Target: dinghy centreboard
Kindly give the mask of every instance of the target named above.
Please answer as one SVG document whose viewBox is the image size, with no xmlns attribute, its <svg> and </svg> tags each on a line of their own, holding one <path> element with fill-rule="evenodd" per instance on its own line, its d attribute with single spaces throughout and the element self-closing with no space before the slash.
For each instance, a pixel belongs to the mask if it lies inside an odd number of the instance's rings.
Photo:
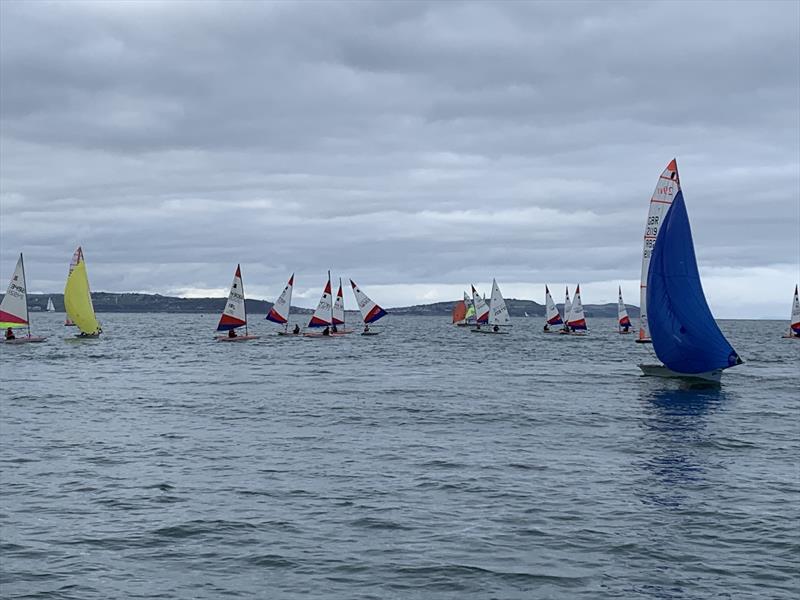
<svg viewBox="0 0 800 600">
<path fill-rule="evenodd" d="M 27 328 L 27 334 L 23 336 L 10 338 L 4 338 L 4 343 L 11 344 L 37 343 L 44 342 L 47 338 L 31 335 L 29 313 L 27 301 L 27 288 L 25 276 L 23 255 L 20 253 L 16 266 L 5 295 L 0 305 L 0 325 L 4 333 L 9 329 L 16 329 Z"/>
<path fill-rule="evenodd" d="M 477 328 L 470 330 L 475 333 L 500 334 L 506 334 L 510 333 L 499 328 L 511 326 L 511 322 L 507 307 L 496 281 L 493 279 L 489 310 L 489 315 L 487 323 L 490 327 L 481 329 Z"/>
<path fill-rule="evenodd" d="M 619 286 L 618 293 L 618 333 L 623 334 L 627 334 L 631 333 L 630 329 L 632 325 L 624 303 L 621 290 L 621 286 Z"/>
<path fill-rule="evenodd" d="M 82 332 L 75 338 L 97 338 L 102 331 L 96 317 L 91 296 L 87 270 L 82 248 L 78 247 L 74 254 L 64 291 L 64 303 L 69 322 L 75 325 Z"/>
<path fill-rule="evenodd" d="M 225 336 L 218 336 L 214 339 L 221 342 L 227 342 L 250 341 L 258 338 L 258 336 L 249 334 L 247 328 L 247 320 L 245 298 L 241 274 L 240 266 L 238 264 L 230 290 L 228 299 L 217 327 L 217 331 L 227 331 L 230 333 Z M 240 327 L 245 327 L 245 334 L 240 336 L 235 333 L 235 330 Z"/>
<path fill-rule="evenodd" d="M 350 280 L 354 295 L 363 319 L 364 325 L 364 329 L 361 335 L 368 336 L 378 335 L 379 332 L 370 329 L 370 325 L 387 315 L 387 312 L 373 301 L 357 286 L 353 280 Z"/>
<path fill-rule="evenodd" d="M 697 265 L 689 219 L 681 188 L 675 185 L 669 208 L 657 219 L 658 233 L 650 255 L 645 290 L 647 318 L 643 321 L 646 325 L 653 348 L 662 365 L 638 365 L 646 375 L 687 378 L 719 382 L 723 370 L 741 364 L 742 360 L 720 330 L 709 307 L 704 294 Z M 659 181 L 678 182 L 676 160 L 672 160 Z"/>
<path fill-rule="evenodd" d="M 798 296 L 798 286 L 796 285 L 794 292 L 791 314 L 790 323 L 788 330 L 783 337 L 793 339 L 800 339 L 800 299 Z"/>
<path fill-rule="evenodd" d="M 546 284 L 545 293 L 545 305 L 546 309 L 544 331 L 546 333 L 552 333 L 555 331 L 550 328 L 559 325 L 563 325 L 564 322 L 550 293 L 547 285 Z"/>
</svg>

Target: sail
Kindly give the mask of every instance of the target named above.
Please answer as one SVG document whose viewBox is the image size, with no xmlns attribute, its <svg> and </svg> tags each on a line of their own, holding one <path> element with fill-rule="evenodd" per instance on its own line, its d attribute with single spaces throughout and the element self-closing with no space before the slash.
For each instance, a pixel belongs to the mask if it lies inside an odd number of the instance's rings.
<svg viewBox="0 0 800 600">
<path fill-rule="evenodd" d="M 794 293 L 790 325 L 790 331 L 789 333 L 795 336 L 800 336 L 800 299 L 798 296 L 798 286 L 796 285 Z"/>
<path fill-rule="evenodd" d="M 354 282 L 350 280 L 354 294 L 365 324 L 369 324 L 378 320 L 387 314 L 385 310 L 383 309 L 362 292 Z"/>
<path fill-rule="evenodd" d="M 693 374 L 713 371 L 741 364 L 741 359 L 721 332 L 705 299 L 697 266 L 691 231 L 682 191 L 678 190 L 665 217 L 661 220 L 657 240 L 652 252 L 647 280 L 648 323 L 655 353 L 665 366 L 678 373 Z"/>
<path fill-rule="evenodd" d="M 640 288 L 640 302 L 639 335 L 638 341 L 643 342 L 651 341 L 648 322 L 647 282 L 650 262 L 658 233 L 665 217 L 675 197 L 680 191 L 680 183 L 677 168 L 676 159 L 673 159 L 659 177 L 656 187 L 651 198 L 644 236 Z"/>
<path fill-rule="evenodd" d="M 464 324 L 466 321 L 467 306 L 463 300 L 458 300 L 455 304 L 452 311 L 452 324 Z"/>
<path fill-rule="evenodd" d="M 567 322 L 567 325 L 573 330 L 586 330 L 587 328 L 584 312 L 581 299 L 580 288 L 579 284 L 576 288 Z"/>
<path fill-rule="evenodd" d="M 546 296 L 545 300 L 546 312 L 546 323 L 549 325 L 556 325 L 563 324 L 563 321 L 560 315 L 547 286 L 546 287 Z"/>
<path fill-rule="evenodd" d="M 340 280 L 337 295 L 333 306 L 332 319 L 332 323 L 336 325 L 341 325 L 345 323 L 345 314 L 342 285 Z"/>
<path fill-rule="evenodd" d="M 287 284 L 266 317 L 267 320 L 280 324 L 287 324 L 291 307 L 291 299 L 292 295 L 294 274 L 291 275 Z"/>
<path fill-rule="evenodd" d="M 68 276 L 72 273 L 76 265 L 83 259 L 82 248 L 79 246 L 74 253 L 69 266 Z M 67 316 L 64 323 L 65 326 L 73 326 L 76 324 Z"/>
<path fill-rule="evenodd" d="M 27 327 L 29 324 L 26 287 L 22 254 L 20 254 L 14 273 L 10 281 L 5 295 L 0 305 L 0 326 L 4 329 L 11 327 L 14 328 Z"/>
<path fill-rule="evenodd" d="M 484 324 L 488 322 L 489 316 L 489 308 L 486 303 L 477 292 L 473 285 L 472 287 L 473 302 L 476 314 L 476 320 L 478 324 Z"/>
<path fill-rule="evenodd" d="M 69 319 L 79 328 L 81 332 L 90 335 L 100 333 L 100 328 L 94 310 L 91 297 L 86 264 L 80 247 L 76 252 L 78 259 L 77 263 L 71 267 L 64 290 L 64 299 L 65 309 Z"/>
<path fill-rule="evenodd" d="M 570 300 L 568 288 L 567 285 L 565 295 L 565 299 L 563 315 L 565 321 L 568 320 L 571 310 L 572 304 Z"/>
<path fill-rule="evenodd" d="M 627 312 L 626 307 L 623 300 L 620 285 L 618 293 L 618 323 L 619 327 L 631 327 L 631 322 Z"/>
<path fill-rule="evenodd" d="M 48 312 L 55 312 L 55 307 L 51 297 L 49 297 L 48 300 L 46 308 L 47 313 Z"/>
<path fill-rule="evenodd" d="M 475 318 L 475 307 L 468 294 L 464 291 L 463 301 L 466 306 L 466 313 L 464 319 L 466 323 L 470 323 L 474 322 Z"/>
<path fill-rule="evenodd" d="M 217 331 L 225 331 L 238 328 L 246 325 L 246 316 L 245 299 L 240 269 L 238 264 L 231 287 L 227 303 L 218 324 Z"/>
<path fill-rule="evenodd" d="M 511 321 L 505 301 L 495 280 L 493 280 L 490 302 L 490 307 L 489 324 L 494 325 L 510 325 Z"/>
<path fill-rule="evenodd" d="M 331 295 L 331 291 L 330 274 L 322 295 L 319 301 L 318 305 L 309 322 L 308 327 L 323 327 L 331 325 L 332 310 Z"/>
</svg>

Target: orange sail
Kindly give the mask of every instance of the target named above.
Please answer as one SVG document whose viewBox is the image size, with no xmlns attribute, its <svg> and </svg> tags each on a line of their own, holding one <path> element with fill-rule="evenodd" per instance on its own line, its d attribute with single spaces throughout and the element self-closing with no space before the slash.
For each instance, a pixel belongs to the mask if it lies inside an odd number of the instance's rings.
<svg viewBox="0 0 800 600">
<path fill-rule="evenodd" d="M 452 313 L 452 322 L 455 324 L 460 323 L 464 323 L 466 319 L 467 308 L 465 302 L 463 301 L 459 301 L 454 305 Z"/>
</svg>

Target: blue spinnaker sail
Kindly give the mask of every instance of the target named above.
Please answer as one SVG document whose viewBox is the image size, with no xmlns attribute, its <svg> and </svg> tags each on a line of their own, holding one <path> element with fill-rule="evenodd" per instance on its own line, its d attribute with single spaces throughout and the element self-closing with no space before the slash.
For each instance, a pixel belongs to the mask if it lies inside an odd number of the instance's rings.
<svg viewBox="0 0 800 600">
<path fill-rule="evenodd" d="M 743 362 L 721 332 L 705 299 L 697 266 L 690 225 L 682 191 L 678 191 L 661 225 L 651 259 L 647 280 L 647 307 L 650 333 L 656 354 L 666 367 L 678 373 L 695 374 L 731 367 Z"/>
</svg>

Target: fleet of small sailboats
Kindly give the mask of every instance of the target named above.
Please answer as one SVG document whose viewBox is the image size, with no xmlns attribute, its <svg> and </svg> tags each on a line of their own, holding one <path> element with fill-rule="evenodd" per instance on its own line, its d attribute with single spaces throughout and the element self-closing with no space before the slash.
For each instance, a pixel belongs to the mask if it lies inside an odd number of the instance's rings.
<svg viewBox="0 0 800 600">
<path fill-rule="evenodd" d="M 102 330 L 96 316 L 92 301 L 85 259 L 81 247 L 78 247 L 73 256 L 64 291 L 64 305 L 70 323 L 78 328 L 81 332 L 75 337 L 82 338 L 96 338 L 100 336 Z"/>
<path fill-rule="evenodd" d="M 237 266 L 230 290 L 228 300 L 224 309 L 217 327 L 217 331 L 227 331 L 229 335 L 223 336 L 217 336 L 215 339 L 222 342 L 247 341 L 256 339 L 260 336 L 248 334 L 245 296 L 242 281 L 240 265 Z M 244 327 L 245 331 L 244 335 L 238 335 L 235 330 L 240 327 Z"/>
<path fill-rule="evenodd" d="M 46 338 L 32 335 L 27 300 L 27 286 L 25 276 L 23 255 L 20 253 L 16 266 L 5 295 L 0 305 L 0 326 L 5 332 L 4 343 L 18 344 L 44 342 Z M 13 329 L 27 328 L 27 335 L 17 337 Z"/>
<path fill-rule="evenodd" d="M 511 322 L 507 307 L 496 281 L 493 279 L 488 315 L 486 322 L 490 327 L 487 329 L 482 329 L 479 325 L 470 331 L 475 333 L 506 334 L 509 332 L 500 329 L 500 327 L 510 326 Z"/>
</svg>

